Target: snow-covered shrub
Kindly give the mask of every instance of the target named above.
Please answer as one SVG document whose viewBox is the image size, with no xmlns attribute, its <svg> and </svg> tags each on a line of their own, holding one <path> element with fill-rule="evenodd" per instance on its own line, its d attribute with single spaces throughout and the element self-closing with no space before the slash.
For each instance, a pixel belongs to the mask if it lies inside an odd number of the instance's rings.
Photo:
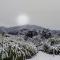
<svg viewBox="0 0 60 60">
<path fill-rule="evenodd" d="M 3 44 L 3 48 L 0 43 L 0 60 L 24 60 L 28 58 L 30 58 L 37 53 L 37 49 L 33 43 L 24 41 L 25 40 L 19 40 L 21 39 L 17 40 L 19 39 L 15 40 L 15 38 L 13 39 L 9 38 L 11 39 L 7 38 L 4 38 Z"/>
<path fill-rule="evenodd" d="M 43 50 L 44 52 L 48 52 L 49 50 L 49 46 L 46 44 L 43 45 Z"/>
<path fill-rule="evenodd" d="M 41 37 L 47 39 L 52 37 L 52 35 L 49 31 L 48 29 L 45 29 L 43 30 L 41 35 L 43 36 Z"/>
<path fill-rule="evenodd" d="M 52 45 L 60 44 L 60 38 L 50 38 L 49 40 L 48 38 L 48 42 L 51 46 Z"/>
<path fill-rule="evenodd" d="M 49 54 L 53 54 L 57 55 L 60 54 L 60 38 L 49 38 L 51 39 L 47 39 L 49 40 L 44 44 L 42 48 L 43 48 L 43 51 Z"/>
<path fill-rule="evenodd" d="M 40 35 L 38 35 L 36 36 L 32 37 L 34 38 L 30 38 L 27 40 L 32 42 L 37 46 L 39 46 L 43 43 L 40 43 L 44 40 L 42 40 Z"/>
<path fill-rule="evenodd" d="M 36 31 L 28 31 L 26 35 L 27 36 L 32 38 L 34 36 L 38 35 Z"/>
<path fill-rule="evenodd" d="M 26 58 L 30 58 L 37 53 L 37 49 L 36 49 L 35 45 L 34 45 L 30 42 L 29 44 L 27 41 L 27 44 L 26 42 L 24 46 L 23 44 L 24 51 L 25 49 L 28 50 L 24 52 L 28 52 L 26 54 Z"/>
</svg>

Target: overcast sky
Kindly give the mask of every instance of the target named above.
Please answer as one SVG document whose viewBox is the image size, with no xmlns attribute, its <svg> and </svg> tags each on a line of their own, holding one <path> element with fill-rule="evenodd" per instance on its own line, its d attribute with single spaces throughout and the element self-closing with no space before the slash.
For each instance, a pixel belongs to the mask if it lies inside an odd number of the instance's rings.
<svg viewBox="0 0 60 60">
<path fill-rule="evenodd" d="M 21 14 L 27 14 L 29 16 L 30 20 L 29 24 L 37 25 L 52 29 L 60 29 L 60 0 L 0 0 L 0 26 L 15 26 L 18 24 L 16 23 L 17 19 L 16 18 Z"/>
</svg>

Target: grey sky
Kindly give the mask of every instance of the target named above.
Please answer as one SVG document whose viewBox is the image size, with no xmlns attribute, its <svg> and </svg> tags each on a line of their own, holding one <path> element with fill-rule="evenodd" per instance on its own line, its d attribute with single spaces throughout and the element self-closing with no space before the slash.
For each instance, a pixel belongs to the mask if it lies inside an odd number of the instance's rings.
<svg viewBox="0 0 60 60">
<path fill-rule="evenodd" d="M 0 0 L 0 26 L 13 26 L 17 25 L 16 20 L 17 16 L 21 15 L 19 14 L 24 14 L 24 13 L 28 14 L 28 15 L 30 19 L 30 23 L 28 24 L 33 24 L 38 25 L 52 29 L 60 29 L 60 0 Z"/>
</svg>

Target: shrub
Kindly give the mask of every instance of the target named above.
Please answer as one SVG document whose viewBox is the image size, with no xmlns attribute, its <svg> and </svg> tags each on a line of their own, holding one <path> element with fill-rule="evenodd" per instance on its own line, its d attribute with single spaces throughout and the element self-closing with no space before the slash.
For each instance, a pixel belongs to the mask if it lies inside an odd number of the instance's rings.
<svg viewBox="0 0 60 60">
<path fill-rule="evenodd" d="M 52 34 L 48 31 L 50 30 L 43 30 L 42 33 L 42 38 L 43 38 L 47 39 L 52 37 Z"/>
<path fill-rule="evenodd" d="M 25 60 L 25 59 L 31 58 L 33 56 L 37 53 L 37 49 L 34 44 L 30 42 L 27 42 L 22 40 L 22 41 L 17 39 L 17 40 L 11 40 L 11 39 L 10 40 L 5 39 L 5 41 L 4 40 L 3 47 L 2 46 L 0 47 L 1 49 L 0 49 L 0 60 L 4 59 L 3 60 Z M 11 40 L 11 41 L 10 40 Z"/>
<path fill-rule="evenodd" d="M 43 45 L 43 50 L 44 52 L 48 52 L 49 50 L 49 46 L 46 44 Z"/>
<path fill-rule="evenodd" d="M 33 36 L 37 36 L 39 34 L 35 31 L 28 31 L 25 35 L 25 39 L 26 41 L 29 37 L 32 38 Z"/>
<path fill-rule="evenodd" d="M 58 55 L 60 54 L 60 38 L 49 38 L 51 39 L 47 39 L 49 40 L 44 44 L 42 48 L 43 48 L 43 51 L 49 54 L 53 54 Z"/>
</svg>

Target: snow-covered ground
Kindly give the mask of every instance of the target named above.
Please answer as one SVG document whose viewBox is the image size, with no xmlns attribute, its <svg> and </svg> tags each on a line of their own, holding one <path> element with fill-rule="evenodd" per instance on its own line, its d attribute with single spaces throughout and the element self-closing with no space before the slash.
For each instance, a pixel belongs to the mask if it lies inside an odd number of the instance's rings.
<svg viewBox="0 0 60 60">
<path fill-rule="evenodd" d="M 43 52 L 39 51 L 37 55 L 30 59 L 26 59 L 29 60 L 60 60 L 60 56 L 58 55 L 53 55 L 55 56 L 47 54 Z"/>
</svg>

